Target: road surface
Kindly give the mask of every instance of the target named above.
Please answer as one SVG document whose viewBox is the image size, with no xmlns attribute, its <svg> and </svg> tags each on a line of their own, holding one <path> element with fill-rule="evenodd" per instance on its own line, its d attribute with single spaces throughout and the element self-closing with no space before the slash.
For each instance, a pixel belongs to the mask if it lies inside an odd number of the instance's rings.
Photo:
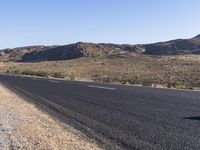
<svg viewBox="0 0 200 150">
<path fill-rule="evenodd" d="M 58 80 L 18 76 L 0 75 L 0 82 L 5 84 L 6 86 L 25 97 L 31 101 L 39 105 L 44 105 L 59 113 L 56 117 L 80 130 L 87 135 L 97 140 L 101 144 L 108 149 L 192 149 L 200 149 L 200 92 L 176 90 L 139 87 L 131 87 L 116 85 L 104 84 L 81 82 Z M 45 110 L 50 113 L 52 111 Z"/>
</svg>

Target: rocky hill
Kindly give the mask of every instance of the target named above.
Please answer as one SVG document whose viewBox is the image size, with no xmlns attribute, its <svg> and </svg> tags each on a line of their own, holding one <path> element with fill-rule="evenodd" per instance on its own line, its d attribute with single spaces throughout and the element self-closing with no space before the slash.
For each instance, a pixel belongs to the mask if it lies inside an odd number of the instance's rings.
<svg viewBox="0 0 200 150">
<path fill-rule="evenodd" d="M 42 51 L 50 47 L 46 46 L 29 46 L 27 47 L 22 47 L 11 49 L 5 49 L 0 51 L 0 61 L 7 62 L 12 61 L 14 62 L 21 61 L 24 55 L 30 53 L 34 51 Z"/>
<path fill-rule="evenodd" d="M 158 43 L 145 45 L 145 54 L 156 55 L 172 55 L 189 54 L 200 54 L 200 35 L 199 35 L 195 37 L 190 39 L 181 39 Z"/>
<path fill-rule="evenodd" d="M 126 45 L 108 44 L 104 44 L 84 43 L 80 42 L 78 43 L 61 46 L 40 46 L 24 47 L 20 48 L 10 49 L 1 50 L 0 53 L 0 61 L 9 62 L 9 61 L 20 62 L 32 62 L 43 61 L 64 60 L 77 58 L 84 57 L 103 57 L 117 55 L 140 55 L 144 53 L 144 48 L 141 47 L 136 45 Z"/>
<path fill-rule="evenodd" d="M 83 57 L 105 57 L 121 55 L 172 55 L 195 54 L 200 54 L 200 35 L 190 39 L 181 39 L 164 42 L 156 43 L 152 44 L 130 45 L 106 44 L 102 43 L 98 44 L 90 43 L 83 43 L 81 42 L 73 44 L 61 46 L 36 46 L 24 47 L 12 49 L 5 49 L 0 51 L 0 61 L 9 62 L 9 61 L 18 62 L 30 62 L 45 61 L 62 60 L 73 59 Z"/>
<path fill-rule="evenodd" d="M 200 38 L 200 34 L 195 37 L 193 38 Z"/>
</svg>

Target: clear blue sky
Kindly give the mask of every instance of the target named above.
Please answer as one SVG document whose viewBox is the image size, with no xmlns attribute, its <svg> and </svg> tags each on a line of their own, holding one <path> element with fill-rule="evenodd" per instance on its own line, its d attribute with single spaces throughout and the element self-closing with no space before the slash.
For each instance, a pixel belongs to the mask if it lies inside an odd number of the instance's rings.
<svg viewBox="0 0 200 150">
<path fill-rule="evenodd" d="M 0 0 L 0 48 L 14 47 L 30 45 L 42 45 L 65 44 L 81 41 L 90 42 L 122 43 L 136 44 L 137 43 L 147 43 L 179 38 L 187 38 L 195 36 L 196 34 L 200 34 L 200 0 Z"/>
</svg>

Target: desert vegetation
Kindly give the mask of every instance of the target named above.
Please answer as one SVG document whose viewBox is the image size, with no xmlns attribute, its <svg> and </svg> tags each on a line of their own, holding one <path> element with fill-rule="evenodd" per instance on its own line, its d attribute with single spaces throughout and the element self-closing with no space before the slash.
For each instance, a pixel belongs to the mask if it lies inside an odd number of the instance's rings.
<svg viewBox="0 0 200 150">
<path fill-rule="evenodd" d="M 200 56 L 196 55 L 170 56 L 127 56 L 120 55 L 116 56 L 105 57 L 89 58 L 82 58 L 70 60 L 60 61 L 51 61 L 32 63 L 1 63 L 0 68 L 1 73 L 15 74 L 19 74 L 35 76 L 48 77 L 52 77 L 73 80 L 82 80 L 98 82 L 104 82 L 117 83 L 131 85 L 156 86 L 166 87 L 171 88 L 177 88 L 196 89 L 200 88 Z"/>
</svg>

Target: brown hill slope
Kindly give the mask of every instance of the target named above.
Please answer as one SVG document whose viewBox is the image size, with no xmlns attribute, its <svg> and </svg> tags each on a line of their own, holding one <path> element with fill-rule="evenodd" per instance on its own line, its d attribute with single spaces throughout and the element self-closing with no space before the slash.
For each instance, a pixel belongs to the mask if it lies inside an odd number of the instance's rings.
<svg viewBox="0 0 200 150">
<path fill-rule="evenodd" d="M 193 38 L 200 38 L 200 34 L 195 37 Z"/>
<path fill-rule="evenodd" d="M 146 48 L 145 54 L 156 55 L 172 55 L 189 54 L 200 54 L 200 35 L 199 35 L 195 37 L 190 39 L 181 39 L 158 43 L 145 45 L 145 50 Z"/>
<path fill-rule="evenodd" d="M 26 62 L 43 61 L 63 60 L 78 58 L 83 57 L 103 57 L 117 55 L 131 55 L 140 54 L 144 53 L 144 49 L 138 46 L 134 45 L 134 46 L 130 45 L 126 45 L 106 44 L 100 44 L 86 43 L 82 43 L 81 42 L 77 43 L 68 45 L 49 48 L 43 50 L 37 51 L 33 51 L 29 53 L 26 53 L 21 59 L 22 62 Z"/>
<path fill-rule="evenodd" d="M 34 51 L 42 51 L 50 47 L 46 46 L 28 46 L 26 47 L 22 47 L 11 49 L 5 49 L 0 51 L 0 61 L 8 62 L 11 61 L 15 62 L 17 61 L 21 61 L 23 56 L 28 53 L 30 53 Z"/>
<path fill-rule="evenodd" d="M 106 57 L 120 55 L 172 55 L 195 54 L 200 54 L 200 35 L 190 39 L 181 39 L 158 43 L 142 45 L 127 45 L 109 44 L 105 44 L 83 43 L 81 42 L 73 44 L 61 46 L 34 46 L 11 49 L 0 50 L 0 61 L 4 61 L 7 62 L 11 61 L 18 62 L 16 61 L 25 62 L 50 61 L 55 60 L 64 60 L 77 58 L 84 57 Z"/>
</svg>

